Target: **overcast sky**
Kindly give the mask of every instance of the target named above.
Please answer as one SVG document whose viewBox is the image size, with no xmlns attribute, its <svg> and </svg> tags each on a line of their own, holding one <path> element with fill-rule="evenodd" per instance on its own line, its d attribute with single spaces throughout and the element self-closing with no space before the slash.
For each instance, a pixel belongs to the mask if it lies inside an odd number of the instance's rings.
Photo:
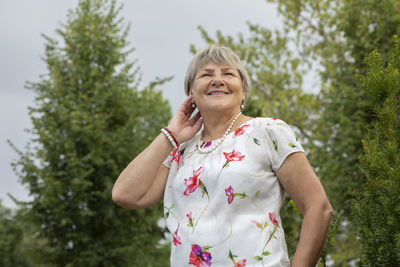
<svg viewBox="0 0 400 267">
<path fill-rule="evenodd" d="M 165 77 L 173 75 L 174 79 L 163 87 L 163 94 L 170 102 L 173 111 L 175 111 L 180 102 L 184 100 L 183 81 L 186 68 L 191 58 L 189 51 L 190 44 L 195 44 L 198 48 L 206 45 L 200 36 L 197 26 L 201 25 L 213 36 L 218 29 L 225 34 L 235 35 L 240 32 L 248 36 L 247 21 L 260 24 L 272 29 L 281 26 L 281 20 L 277 14 L 276 6 L 268 3 L 264 0 L 120 0 L 116 2 L 125 4 L 121 13 L 126 22 L 131 22 L 131 30 L 128 38 L 132 46 L 136 48 L 135 52 L 131 55 L 131 59 L 137 59 L 143 74 L 143 87 L 156 77 Z M 46 64 L 40 59 L 44 54 L 44 41 L 41 32 L 51 37 L 57 37 L 55 30 L 60 27 L 60 23 L 65 22 L 68 9 L 73 8 L 77 5 L 78 0 L 0 0 L 0 126 L 0 198 L 5 206 L 16 207 L 6 193 L 11 194 L 20 200 L 27 200 L 29 196 L 27 191 L 19 182 L 10 165 L 17 157 L 16 153 L 11 149 L 6 140 L 10 139 L 19 149 L 23 149 L 30 137 L 24 130 L 31 128 L 27 107 L 31 105 L 33 97 L 32 93 L 24 88 L 26 81 L 37 82 L 41 74 L 47 73 Z"/>
</svg>

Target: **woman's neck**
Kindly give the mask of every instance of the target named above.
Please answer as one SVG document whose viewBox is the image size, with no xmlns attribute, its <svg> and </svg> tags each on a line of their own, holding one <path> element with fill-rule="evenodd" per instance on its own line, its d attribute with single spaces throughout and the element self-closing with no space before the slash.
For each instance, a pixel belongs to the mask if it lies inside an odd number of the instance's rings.
<svg viewBox="0 0 400 267">
<path fill-rule="evenodd" d="M 201 139 L 203 141 L 209 141 L 221 138 L 235 117 L 241 110 L 235 110 L 229 113 L 221 112 L 209 112 L 202 114 L 202 118 L 204 125 L 204 127 Z M 240 125 L 244 121 L 246 116 L 240 115 L 237 119 L 233 126 L 231 130 L 234 130 L 236 125 Z"/>
</svg>

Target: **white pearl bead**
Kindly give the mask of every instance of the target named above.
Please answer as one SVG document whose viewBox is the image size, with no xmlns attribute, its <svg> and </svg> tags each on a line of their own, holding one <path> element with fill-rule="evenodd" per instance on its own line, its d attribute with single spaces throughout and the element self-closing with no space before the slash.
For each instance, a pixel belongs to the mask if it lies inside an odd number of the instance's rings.
<svg viewBox="0 0 400 267">
<path fill-rule="evenodd" d="M 199 138 L 197 142 L 197 149 L 200 153 L 205 154 L 209 153 L 213 151 L 222 143 L 229 133 L 234 124 L 238 118 L 241 114 L 241 112 L 239 112 L 232 121 L 227 129 L 220 139 L 214 143 L 211 147 L 201 148 L 201 140 L 202 132 L 199 136 Z"/>
</svg>

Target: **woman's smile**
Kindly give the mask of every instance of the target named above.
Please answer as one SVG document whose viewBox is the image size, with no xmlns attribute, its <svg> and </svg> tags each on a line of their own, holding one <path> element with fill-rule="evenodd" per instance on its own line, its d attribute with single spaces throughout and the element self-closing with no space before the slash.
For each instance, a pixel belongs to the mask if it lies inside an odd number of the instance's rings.
<svg viewBox="0 0 400 267">
<path fill-rule="evenodd" d="M 208 63 L 198 71 L 193 84 L 192 95 L 193 93 L 193 99 L 200 111 L 209 110 L 218 110 L 220 111 L 224 109 L 233 110 L 239 109 L 240 105 L 244 101 L 245 97 L 243 89 L 241 77 L 237 69 L 224 64 Z"/>
</svg>

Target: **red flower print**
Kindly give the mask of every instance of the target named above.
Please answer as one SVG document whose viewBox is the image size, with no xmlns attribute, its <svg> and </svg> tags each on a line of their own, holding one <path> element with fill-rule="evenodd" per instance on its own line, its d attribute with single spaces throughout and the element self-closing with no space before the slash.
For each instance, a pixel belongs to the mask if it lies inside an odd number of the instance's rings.
<svg viewBox="0 0 400 267">
<path fill-rule="evenodd" d="M 269 216 L 270 220 L 274 225 L 275 226 L 279 225 L 278 224 L 278 222 L 276 218 L 276 215 L 272 213 L 269 213 Z"/>
<path fill-rule="evenodd" d="M 233 193 L 234 191 L 232 187 L 233 186 L 229 186 L 229 187 L 225 189 L 226 195 L 227 197 L 228 195 L 228 204 L 231 204 L 233 201 L 234 197 L 234 193 Z"/>
<path fill-rule="evenodd" d="M 189 221 L 187 225 L 190 227 L 191 227 L 195 226 L 193 224 L 192 212 L 190 212 L 185 215 L 187 216 Z"/>
<path fill-rule="evenodd" d="M 178 226 L 176 230 L 173 234 L 173 240 L 172 242 L 175 246 L 183 244 L 181 242 L 181 238 L 179 237 L 177 233 L 179 229 L 180 224 L 178 222 Z"/>
<path fill-rule="evenodd" d="M 178 164 L 178 168 L 179 166 L 179 164 L 182 156 L 184 151 L 184 149 L 183 149 L 179 151 L 179 145 L 178 148 L 174 149 L 171 154 L 172 158 L 171 162 L 174 161 L 176 161 Z"/>
<path fill-rule="evenodd" d="M 238 151 L 233 150 L 233 151 L 229 153 L 223 152 L 224 155 L 227 161 L 227 163 L 234 161 L 239 161 L 244 160 L 242 159 L 246 156 L 244 155 L 240 155 L 242 154 Z"/>
<path fill-rule="evenodd" d="M 245 267 L 246 265 L 247 260 L 245 259 L 240 260 L 239 262 L 235 263 L 234 264 L 235 267 Z"/>
<path fill-rule="evenodd" d="M 199 186 L 200 182 L 199 177 L 202 172 L 203 167 L 199 167 L 199 169 L 193 171 L 193 176 L 188 179 L 184 179 L 184 183 L 187 187 L 183 194 L 187 196 L 191 193 L 195 192 L 195 191 Z"/>
<path fill-rule="evenodd" d="M 270 118 L 273 120 L 277 120 L 277 118 L 275 117 Z"/>
<path fill-rule="evenodd" d="M 211 266 L 212 262 L 211 263 L 212 258 L 210 253 L 208 251 L 209 248 L 207 247 L 202 248 L 202 247 L 196 244 L 193 244 L 192 246 L 192 250 L 189 257 L 189 264 L 193 265 L 197 267 Z"/>
<path fill-rule="evenodd" d="M 230 250 L 229 249 L 229 254 L 228 256 L 232 261 L 234 265 L 234 267 L 245 267 L 246 265 L 247 260 L 245 259 L 243 259 L 237 262 L 236 261 L 234 258 L 239 256 L 235 255 L 234 256 Z"/>
<path fill-rule="evenodd" d="M 257 220 L 252 220 L 251 223 L 254 223 L 258 228 L 262 229 L 263 228 L 263 224 L 256 221 Z"/>
<path fill-rule="evenodd" d="M 235 136 L 239 136 L 243 134 L 244 133 L 244 129 L 250 126 L 249 124 L 246 124 L 242 126 L 235 130 Z"/>
</svg>

